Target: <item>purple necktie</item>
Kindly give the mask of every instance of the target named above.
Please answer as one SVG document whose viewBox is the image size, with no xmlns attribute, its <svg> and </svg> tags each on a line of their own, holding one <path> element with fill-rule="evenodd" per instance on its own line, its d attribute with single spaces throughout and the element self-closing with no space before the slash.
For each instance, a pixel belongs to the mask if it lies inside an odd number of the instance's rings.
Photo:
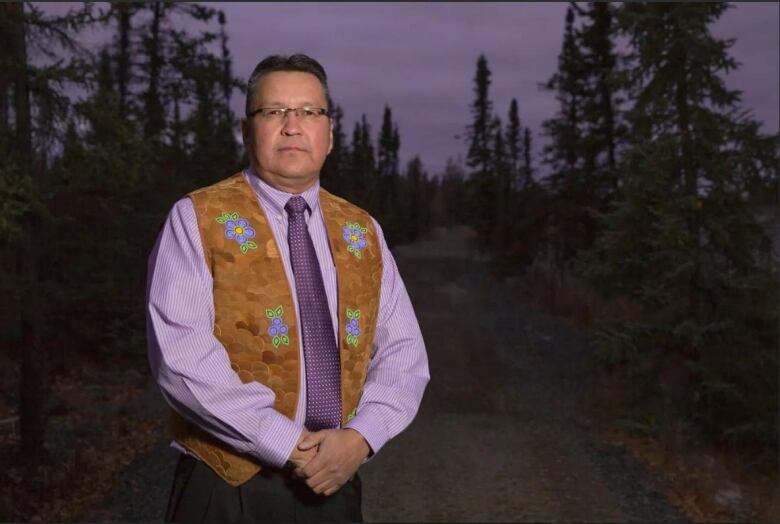
<svg viewBox="0 0 780 524">
<path fill-rule="evenodd" d="M 340 356 L 333 330 L 332 323 L 319 264 L 307 226 L 304 213 L 308 206 L 302 196 L 293 196 L 285 206 L 289 220 L 288 239 L 300 313 L 300 319 L 303 342 L 307 387 L 307 404 L 305 425 L 309 432 L 339 427 L 341 417 Z"/>
</svg>

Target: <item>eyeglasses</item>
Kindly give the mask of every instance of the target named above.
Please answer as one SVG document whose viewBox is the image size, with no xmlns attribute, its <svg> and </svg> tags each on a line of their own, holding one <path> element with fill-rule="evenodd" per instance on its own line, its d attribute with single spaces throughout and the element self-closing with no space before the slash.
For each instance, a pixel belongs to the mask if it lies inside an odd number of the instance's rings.
<svg viewBox="0 0 780 524">
<path fill-rule="evenodd" d="M 249 119 L 258 113 L 263 120 L 275 122 L 278 121 L 283 121 L 286 115 L 291 112 L 304 121 L 311 122 L 315 121 L 328 114 L 328 110 L 324 108 L 305 106 L 296 108 L 271 107 L 259 108 L 246 114 Z"/>
</svg>

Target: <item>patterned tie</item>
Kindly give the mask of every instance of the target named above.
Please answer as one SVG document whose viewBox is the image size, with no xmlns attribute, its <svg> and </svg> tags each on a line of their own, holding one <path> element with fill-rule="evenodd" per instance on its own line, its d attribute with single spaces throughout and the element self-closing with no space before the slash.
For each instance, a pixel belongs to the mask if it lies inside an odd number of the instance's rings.
<svg viewBox="0 0 780 524">
<path fill-rule="evenodd" d="M 333 330 L 332 323 L 319 264 L 307 226 L 304 213 L 308 207 L 303 197 L 294 195 L 285 206 L 289 221 L 288 238 L 291 259 L 300 311 L 307 385 L 307 405 L 305 426 L 310 431 L 339 427 L 341 416 L 340 357 Z"/>
</svg>

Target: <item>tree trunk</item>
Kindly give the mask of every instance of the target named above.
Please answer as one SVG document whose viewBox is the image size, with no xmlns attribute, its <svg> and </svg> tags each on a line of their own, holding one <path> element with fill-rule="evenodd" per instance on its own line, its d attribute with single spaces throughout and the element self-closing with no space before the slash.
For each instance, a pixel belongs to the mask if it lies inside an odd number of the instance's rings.
<svg viewBox="0 0 780 524">
<path fill-rule="evenodd" d="M 117 60 L 117 80 L 119 95 L 119 105 L 118 110 L 120 117 L 125 118 L 127 111 L 127 95 L 130 76 L 130 60 L 129 39 L 131 27 L 131 5 L 127 3 L 121 2 L 115 5 L 118 14 L 119 46 Z"/>
<path fill-rule="evenodd" d="M 153 16 L 151 27 L 151 34 L 147 43 L 147 51 L 149 63 L 149 83 L 146 95 L 146 117 L 145 134 L 147 138 L 157 136 L 164 127 L 164 115 L 159 93 L 160 77 L 162 66 L 162 59 L 160 47 L 160 35 L 162 19 L 164 15 L 165 5 L 161 2 L 155 2 L 152 6 Z"/>
<path fill-rule="evenodd" d="M 41 325 L 41 314 L 39 306 L 35 241 L 39 217 L 34 209 L 26 222 L 18 253 L 18 272 L 25 295 L 20 307 L 21 337 L 20 407 L 21 454 L 33 462 L 42 460 L 46 421 L 45 411 L 47 363 L 46 355 L 40 344 L 38 330 Z M 13 48 L 13 82 L 15 87 L 16 143 L 22 176 L 31 176 L 33 184 L 32 200 L 37 199 L 36 181 L 30 174 L 33 168 L 30 109 L 23 2 L 10 4 L 9 26 Z"/>
<path fill-rule="evenodd" d="M 611 53 L 610 39 L 611 35 L 611 16 L 609 4 L 597 1 L 594 5 L 596 25 L 603 30 L 598 33 L 599 66 L 600 76 L 599 81 L 602 109 L 604 117 L 604 138 L 607 151 L 607 164 L 610 178 L 607 189 L 608 192 L 616 190 L 617 186 L 615 178 L 616 170 L 615 147 L 615 122 L 612 92 L 608 79 L 614 70 L 614 62 Z"/>
<path fill-rule="evenodd" d="M 690 131 L 690 115 L 688 103 L 688 85 L 686 53 L 684 49 L 679 49 L 680 70 L 676 90 L 677 127 L 680 139 L 680 163 L 682 179 L 686 195 L 690 198 L 691 202 L 687 209 L 687 220 L 688 230 L 693 246 L 693 265 L 688 286 L 688 315 L 690 319 L 695 320 L 699 319 L 699 294 L 698 285 L 700 269 L 700 247 L 698 213 L 693 204 L 698 200 L 698 183 L 696 170 L 692 159 Z"/>
</svg>

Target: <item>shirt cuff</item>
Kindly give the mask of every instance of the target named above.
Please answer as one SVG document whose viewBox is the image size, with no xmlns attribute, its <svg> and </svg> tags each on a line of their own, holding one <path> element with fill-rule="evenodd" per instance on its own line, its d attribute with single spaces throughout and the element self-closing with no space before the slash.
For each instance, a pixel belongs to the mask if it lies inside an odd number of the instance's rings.
<svg viewBox="0 0 780 524">
<path fill-rule="evenodd" d="M 271 410 L 262 424 L 260 431 L 260 437 L 258 445 L 251 454 L 264 462 L 276 467 L 281 468 L 285 466 L 303 431 L 302 427 L 277 411 Z"/>
<path fill-rule="evenodd" d="M 366 440 L 370 448 L 369 455 L 362 461 L 363 465 L 374 457 L 389 439 L 389 436 L 381 416 L 372 409 L 370 405 L 364 405 L 358 412 L 343 428 L 349 428 L 358 431 Z"/>
</svg>

